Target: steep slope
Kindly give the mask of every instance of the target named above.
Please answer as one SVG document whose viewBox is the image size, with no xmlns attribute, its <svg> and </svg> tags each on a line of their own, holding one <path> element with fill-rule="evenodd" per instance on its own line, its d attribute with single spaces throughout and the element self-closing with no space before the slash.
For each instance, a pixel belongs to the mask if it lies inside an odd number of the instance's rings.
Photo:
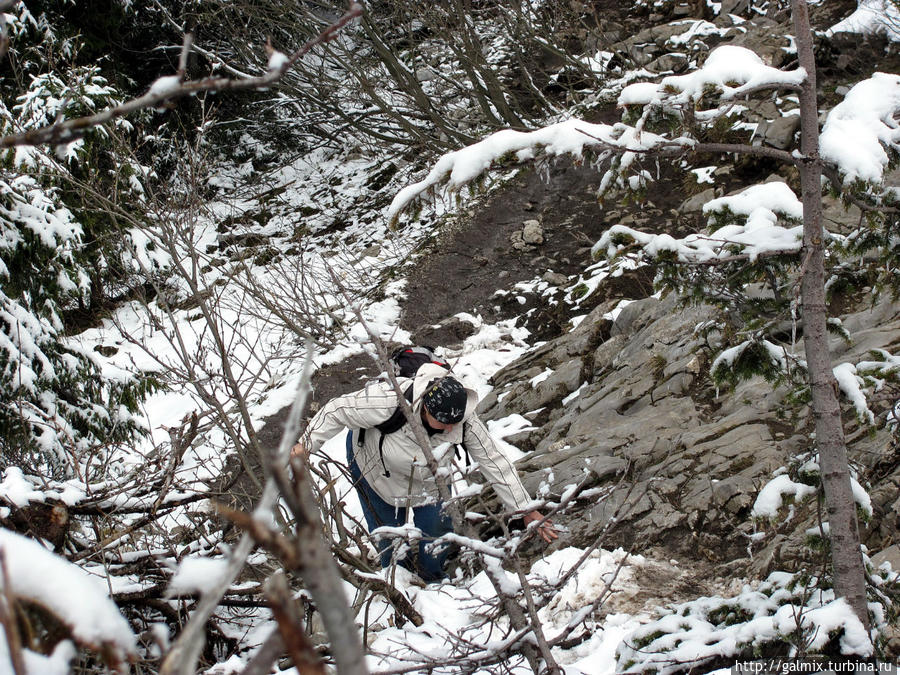
<svg viewBox="0 0 900 675">
<path fill-rule="evenodd" d="M 495 389 L 482 405 L 484 417 L 499 420 L 511 414 L 525 415 L 535 427 L 507 440 L 532 453 L 519 465 L 532 492 L 547 484 L 555 495 L 588 475 L 614 492 L 599 505 L 586 505 L 583 517 L 568 523 L 574 544 L 583 546 L 614 520 L 608 541 L 635 551 L 664 549 L 664 555 L 728 565 L 734 575 L 790 567 L 815 553 L 805 545 L 806 531 L 818 522 L 814 504 L 801 507 L 788 525 L 768 529 L 750 517 L 760 487 L 810 445 L 811 421 L 808 409 L 790 401 L 790 392 L 757 379 L 729 391 L 715 389 L 708 372 L 718 344 L 696 329 L 716 316 L 703 307 L 682 311 L 676 298 L 650 299 L 653 270 L 643 269 L 593 283 L 587 300 L 572 292 L 592 277 L 579 271 L 590 264 L 586 245 L 611 224 L 624 223 L 651 231 L 677 233 L 701 220 L 701 203 L 732 188 L 764 180 L 778 167 L 765 161 L 721 164 L 715 172 L 727 178 L 718 188 L 704 191 L 684 178 L 689 167 L 661 167 L 661 179 L 643 203 L 598 204 L 593 197 L 598 175 L 591 168 L 554 165 L 540 181 L 534 173 L 518 177 L 454 220 L 454 227 L 438 235 L 412 276 L 402 325 L 421 341 L 454 346 L 468 333 L 458 320 L 434 326 L 459 311 L 481 312 L 485 317 L 502 318 L 521 313 L 535 340 L 548 340 L 494 376 Z M 861 535 L 872 553 L 888 548 L 896 538 L 897 452 L 890 430 L 861 427 L 849 412 L 845 421 L 853 459 L 873 495 L 874 515 Z M 837 298 L 844 326 L 868 327 L 852 345 L 835 338 L 832 348 L 836 359 L 858 362 L 872 349 L 895 349 L 900 307 L 885 297 L 873 304 L 865 293 Z M 825 99 L 854 79 L 897 67 L 897 49 L 881 41 L 840 37 L 822 46 L 820 83 Z M 723 13 L 707 46 L 727 41 L 748 46 L 778 66 L 789 63 L 788 41 L 771 37 L 789 32 L 784 15 L 729 22 Z M 662 23 L 610 47 L 657 71 L 673 65 L 659 60 L 684 25 Z M 797 128 L 763 124 L 756 132 L 770 145 L 788 144 Z M 830 201 L 826 221 L 851 224 L 860 215 Z M 814 19 L 825 27 L 848 8 L 829 5 L 816 8 Z M 521 234 L 530 222 L 539 224 L 540 236 L 523 246 Z M 616 312 L 620 298 L 639 300 Z"/>
</svg>

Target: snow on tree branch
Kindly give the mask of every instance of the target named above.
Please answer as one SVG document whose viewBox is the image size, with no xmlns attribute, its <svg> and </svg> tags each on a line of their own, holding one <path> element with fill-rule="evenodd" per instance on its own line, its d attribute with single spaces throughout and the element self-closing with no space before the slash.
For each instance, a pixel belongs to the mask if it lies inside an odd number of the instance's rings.
<svg viewBox="0 0 900 675">
<path fill-rule="evenodd" d="M 890 157 L 884 147 L 900 151 L 900 126 L 893 117 L 900 108 L 900 75 L 876 72 L 872 77 L 853 86 L 842 101 L 829 112 L 820 137 L 820 151 L 823 158 L 835 164 L 843 175 L 845 185 L 858 179 L 877 183 L 881 182 Z"/>
<path fill-rule="evenodd" d="M 802 225 L 784 226 L 779 224 L 779 215 L 794 221 L 802 220 L 802 204 L 791 189 L 784 183 L 778 181 L 752 186 L 737 194 L 712 200 L 704 206 L 703 212 L 710 216 L 711 222 L 733 220 L 737 217 L 744 218 L 744 223 L 730 222 L 716 230 L 714 234 L 693 233 L 682 239 L 676 239 L 667 234 L 648 234 L 620 225 L 610 228 L 593 247 L 593 255 L 604 254 L 611 258 L 623 250 L 627 242 L 636 242 L 648 257 L 654 258 L 666 252 L 674 253 L 680 263 L 701 263 L 732 260 L 738 254 L 753 262 L 760 256 L 798 252 L 802 242 Z"/>
<path fill-rule="evenodd" d="M 851 15 L 833 26 L 826 31 L 825 35 L 830 37 L 837 33 L 846 32 L 867 35 L 872 34 L 885 36 L 889 40 L 895 42 L 900 41 L 900 10 L 892 0 L 860 0 L 858 7 Z"/>
<path fill-rule="evenodd" d="M 76 640 L 98 651 L 111 655 L 118 664 L 136 655 L 137 640 L 128 623 L 108 596 L 106 587 L 102 581 L 89 575 L 81 569 L 49 551 L 35 541 L 5 529 L 0 529 L 0 548 L 4 552 L 6 572 L 15 595 L 45 607 L 67 626 Z"/>
<path fill-rule="evenodd" d="M 781 474 L 767 483 L 760 492 L 755 501 L 751 511 L 752 516 L 758 518 L 777 518 L 780 509 L 784 503 L 785 497 L 790 497 L 797 502 L 815 494 L 816 487 L 793 481 L 787 474 Z"/>
<path fill-rule="evenodd" d="M 803 68 L 785 71 L 766 65 L 756 53 L 743 47 L 726 45 L 714 49 L 700 69 L 685 75 L 664 77 L 659 83 L 635 83 L 624 88 L 618 99 L 619 105 L 677 104 L 699 101 L 710 87 L 720 91 L 723 99 L 730 100 L 755 92 L 762 88 L 777 88 L 797 90 L 807 76 Z"/>
<path fill-rule="evenodd" d="M 834 638 L 842 654 L 870 655 L 873 650 L 865 626 L 854 615 L 845 599 L 837 596 L 833 590 L 821 591 L 798 581 L 794 575 L 783 572 L 774 572 L 757 587 L 747 586 L 734 598 L 702 598 L 668 607 L 664 615 L 630 632 L 617 650 L 618 664 L 632 664 L 628 668 L 616 670 L 632 673 L 658 673 L 662 675 L 699 670 L 714 659 L 739 655 L 747 648 L 752 653 L 768 640 L 777 639 L 785 642 L 794 636 L 805 636 L 804 648 L 814 653 Z M 735 616 L 753 617 L 748 622 L 734 621 Z"/>
<path fill-rule="evenodd" d="M 833 372 L 841 392 L 851 401 L 858 417 L 870 425 L 875 423 L 875 416 L 868 406 L 866 398 L 862 388 L 865 382 L 858 374 L 858 368 L 850 363 L 841 363 L 834 368 Z"/>
<path fill-rule="evenodd" d="M 633 154 L 663 148 L 690 148 L 695 142 L 686 138 L 670 139 L 648 132 L 641 132 L 633 127 L 623 124 L 610 125 L 588 123 L 576 117 L 529 132 L 506 130 L 497 132 L 477 143 L 442 156 L 423 180 L 405 188 L 396 195 L 388 210 L 389 220 L 393 222 L 406 207 L 418 196 L 445 183 L 449 190 L 457 190 L 487 171 L 493 163 L 513 154 L 518 161 L 530 160 L 540 151 L 553 156 L 570 154 L 577 158 L 581 157 L 586 147 L 617 150 L 623 154 L 621 166 L 626 166 Z"/>
<path fill-rule="evenodd" d="M 500 131 L 475 144 L 447 154 L 440 158 L 424 180 L 400 190 L 387 212 L 391 223 L 418 196 L 444 183 L 452 191 L 473 180 L 489 169 L 493 163 L 513 153 L 519 161 L 533 158 L 539 148 L 549 155 L 571 154 L 580 158 L 586 146 L 621 153 L 618 170 L 626 169 L 633 161 L 635 153 L 659 152 L 697 147 L 696 141 L 685 137 L 670 139 L 642 130 L 642 126 L 592 124 L 576 119 L 571 119 L 529 132 Z M 637 83 L 624 88 L 619 99 L 619 105 L 652 104 L 659 106 L 674 106 L 698 100 L 711 86 L 721 91 L 723 98 L 730 99 L 749 94 L 764 88 L 787 88 L 796 91 L 807 76 L 802 68 L 784 71 L 765 65 L 758 55 L 742 47 L 724 46 L 713 51 L 701 69 L 687 75 L 667 77 L 658 83 Z M 753 151 L 755 149 L 735 147 L 720 151 Z M 608 172 L 602 182 L 606 186 L 611 176 Z"/>
</svg>

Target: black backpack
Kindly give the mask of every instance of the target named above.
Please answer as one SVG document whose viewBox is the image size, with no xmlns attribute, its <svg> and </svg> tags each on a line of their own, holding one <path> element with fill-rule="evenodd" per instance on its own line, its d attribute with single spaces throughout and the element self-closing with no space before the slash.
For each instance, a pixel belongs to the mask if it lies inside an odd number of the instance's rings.
<svg viewBox="0 0 900 675">
<path fill-rule="evenodd" d="M 405 378 L 413 378 L 421 366 L 427 363 L 433 363 L 441 366 L 449 371 L 451 367 L 446 361 L 435 355 L 433 346 L 405 346 L 394 351 L 391 355 L 390 360 L 395 376 Z M 385 477 L 390 477 L 390 473 L 385 464 L 383 453 L 383 444 L 385 436 L 401 429 L 408 422 L 401 405 L 398 405 L 390 417 L 383 422 L 373 427 L 381 433 L 379 440 L 379 454 Z M 403 394 L 409 404 L 413 404 L 413 384 L 411 383 Z M 365 442 L 367 429 L 360 429 L 357 440 L 357 445 L 361 447 Z M 462 445 L 466 460 L 466 467 L 470 464 L 469 454 Z M 459 457 L 460 445 L 456 449 L 456 456 Z"/>
</svg>

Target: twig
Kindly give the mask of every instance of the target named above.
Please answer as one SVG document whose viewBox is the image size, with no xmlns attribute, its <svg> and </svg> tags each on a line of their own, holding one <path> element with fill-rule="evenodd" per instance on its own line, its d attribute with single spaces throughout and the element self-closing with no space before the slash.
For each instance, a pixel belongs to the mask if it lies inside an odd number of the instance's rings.
<svg viewBox="0 0 900 675">
<path fill-rule="evenodd" d="M 161 675 L 192 675 L 204 643 L 204 633 L 206 624 L 218 605 L 225 591 L 237 576 L 254 546 L 254 538 L 245 533 L 231 555 L 226 573 L 216 588 L 204 594 L 194 613 L 163 662 L 160 671 Z M 308 384 L 311 366 L 311 357 L 308 353 L 297 395 L 290 410 L 278 451 L 278 456 L 286 459 L 289 455 L 291 446 L 298 433 L 301 412 L 305 406 L 309 390 Z M 274 482 L 271 476 L 267 481 L 255 512 L 263 516 L 269 515 L 278 498 Z"/>
<path fill-rule="evenodd" d="M 2 0 L 0 3 L 0 60 L 6 55 L 9 46 L 8 27 L 5 17 L 5 12 L 14 6 L 14 0 Z"/>
<path fill-rule="evenodd" d="M 284 652 L 284 646 L 279 629 L 274 629 L 240 674 L 242 675 L 270 675 L 274 663 Z"/>
<path fill-rule="evenodd" d="M 844 186 L 836 167 L 829 165 L 823 165 L 823 172 L 830 183 L 839 193 L 862 211 L 889 214 L 893 214 L 900 213 L 900 209 L 896 207 L 874 205 L 866 202 L 855 195 L 851 192 L 843 189 Z"/>
<path fill-rule="evenodd" d="M 682 142 L 675 140 L 668 140 L 649 148 L 630 148 L 621 146 L 602 139 L 581 129 L 577 129 L 580 133 L 594 140 L 600 147 L 622 153 L 665 156 L 691 153 L 738 154 L 761 156 L 796 165 L 799 161 L 792 153 L 765 146 L 755 146 L 743 144 L 711 143 L 696 142 L 691 139 L 686 139 Z"/>
</svg>

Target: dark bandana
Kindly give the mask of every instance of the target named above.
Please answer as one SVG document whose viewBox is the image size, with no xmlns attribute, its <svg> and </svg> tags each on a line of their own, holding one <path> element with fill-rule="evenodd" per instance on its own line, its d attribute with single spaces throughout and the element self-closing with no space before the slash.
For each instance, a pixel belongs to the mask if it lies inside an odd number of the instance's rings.
<svg viewBox="0 0 900 675">
<path fill-rule="evenodd" d="M 455 379 L 451 377 L 444 377 L 429 386 L 424 397 L 424 405 L 428 412 L 438 421 L 444 424 L 457 424 L 463 420 L 468 397 L 465 388 Z"/>
</svg>

